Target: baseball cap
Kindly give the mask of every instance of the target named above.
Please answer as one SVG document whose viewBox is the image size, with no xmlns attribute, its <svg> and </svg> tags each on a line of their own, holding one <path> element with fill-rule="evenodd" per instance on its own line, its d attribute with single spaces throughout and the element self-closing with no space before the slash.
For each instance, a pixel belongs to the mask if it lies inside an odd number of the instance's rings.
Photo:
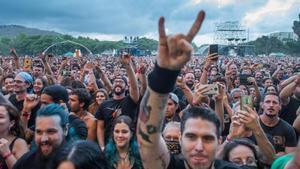
<svg viewBox="0 0 300 169">
<path fill-rule="evenodd" d="M 177 95 L 173 93 L 169 93 L 169 98 L 172 99 L 177 105 L 179 103 L 179 99 Z"/>
</svg>

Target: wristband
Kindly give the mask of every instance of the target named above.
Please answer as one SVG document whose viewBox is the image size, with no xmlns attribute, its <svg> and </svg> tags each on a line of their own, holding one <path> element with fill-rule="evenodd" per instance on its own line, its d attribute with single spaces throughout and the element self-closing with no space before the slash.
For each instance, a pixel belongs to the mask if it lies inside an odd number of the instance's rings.
<svg viewBox="0 0 300 169">
<path fill-rule="evenodd" d="M 10 152 L 6 154 L 2 157 L 4 160 L 5 160 L 11 156 L 13 154 Z"/>
<path fill-rule="evenodd" d="M 148 76 L 149 87 L 154 91 L 159 93 L 166 94 L 172 91 L 173 91 L 178 74 L 179 76 L 180 70 L 171 70 L 159 67 L 157 63 L 155 63 L 155 66 L 153 70 Z"/>
</svg>

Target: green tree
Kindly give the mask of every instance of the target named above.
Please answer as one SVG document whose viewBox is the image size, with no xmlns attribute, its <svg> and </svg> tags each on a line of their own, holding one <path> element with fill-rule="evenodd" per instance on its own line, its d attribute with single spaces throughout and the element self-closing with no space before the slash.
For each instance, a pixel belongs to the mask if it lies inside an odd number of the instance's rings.
<svg viewBox="0 0 300 169">
<path fill-rule="evenodd" d="M 143 50 L 156 50 L 158 45 L 158 41 L 152 39 L 148 39 L 143 37 L 144 38 L 139 38 L 137 41 L 138 46 L 137 47 Z"/>
<path fill-rule="evenodd" d="M 255 47 L 255 53 L 258 54 L 265 54 L 267 55 L 273 52 L 286 52 L 286 48 L 284 44 L 281 41 L 274 37 L 263 36 L 261 37 L 256 39 L 255 41 L 249 42 L 250 45 L 254 45 Z"/>
</svg>

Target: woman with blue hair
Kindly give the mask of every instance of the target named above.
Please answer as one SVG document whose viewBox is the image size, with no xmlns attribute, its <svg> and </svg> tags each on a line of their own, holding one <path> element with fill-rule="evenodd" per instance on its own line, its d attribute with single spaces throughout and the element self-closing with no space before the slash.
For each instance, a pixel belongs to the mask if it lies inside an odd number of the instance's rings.
<svg viewBox="0 0 300 169">
<path fill-rule="evenodd" d="M 109 141 L 105 148 L 105 155 L 107 160 L 112 168 L 119 169 L 141 169 L 143 168 L 138 149 L 138 145 L 136 139 L 134 135 L 134 131 L 132 127 L 133 123 L 130 117 L 123 115 L 115 119 L 115 120 L 112 126 L 112 137 Z"/>
</svg>

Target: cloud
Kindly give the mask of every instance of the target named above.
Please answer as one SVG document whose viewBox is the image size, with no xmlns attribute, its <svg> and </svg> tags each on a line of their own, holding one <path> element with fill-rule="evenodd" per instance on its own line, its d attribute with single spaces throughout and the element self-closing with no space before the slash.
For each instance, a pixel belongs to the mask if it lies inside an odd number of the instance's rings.
<svg viewBox="0 0 300 169">
<path fill-rule="evenodd" d="M 292 17 L 291 12 L 294 11 L 300 7 L 300 2 L 297 0 L 284 0 L 286 1 L 278 0 L 268 0 L 264 5 L 254 10 L 246 12 L 244 17 L 242 19 L 242 23 L 249 27 L 253 27 L 257 29 L 258 30 L 265 30 L 266 32 L 270 31 L 270 28 L 273 27 L 273 29 L 280 28 L 282 26 L 286 27 L 288 25 L 286 24 L 281 24 L 284 22 L 288 21 L 292 24 Z M 288 28 L 291 29 L 291 27 Z"/>
<path fill-rule="evenodd" d="M 164 16 L 166 20 L 165 25 L 168 33 L 186 33 L 190 28 L 199 10 L 202 9 L 206 11 L 206 18 L 198 35 L 194 40 L 198 43 L 212 42 L 211 36 L 214 32 L 216 23 L 228 21 L 242 21 L 250 30 L 255 35 L 269 32 L 291 30 L 292 22 L 298 17 L 300 6 L 299 0 L 233 0 L 135 0 L 53 0 L 49 1 L 39 0 L 12 0 L 6 1 L 0 1 L 1 8 L 0 13 L 1 18 L 0 24 L 16 24 L 43 29 L 53 30 L 74 35 L 90 36 L 93 38 L 102 38 L 106 40 L 118 39 L 123 36 L 135 36 L 158 37 L 157 32 L 157 24 L 159 16 Z M 205 38 L 205 41 L 200 40 Z"/>
</svg>

